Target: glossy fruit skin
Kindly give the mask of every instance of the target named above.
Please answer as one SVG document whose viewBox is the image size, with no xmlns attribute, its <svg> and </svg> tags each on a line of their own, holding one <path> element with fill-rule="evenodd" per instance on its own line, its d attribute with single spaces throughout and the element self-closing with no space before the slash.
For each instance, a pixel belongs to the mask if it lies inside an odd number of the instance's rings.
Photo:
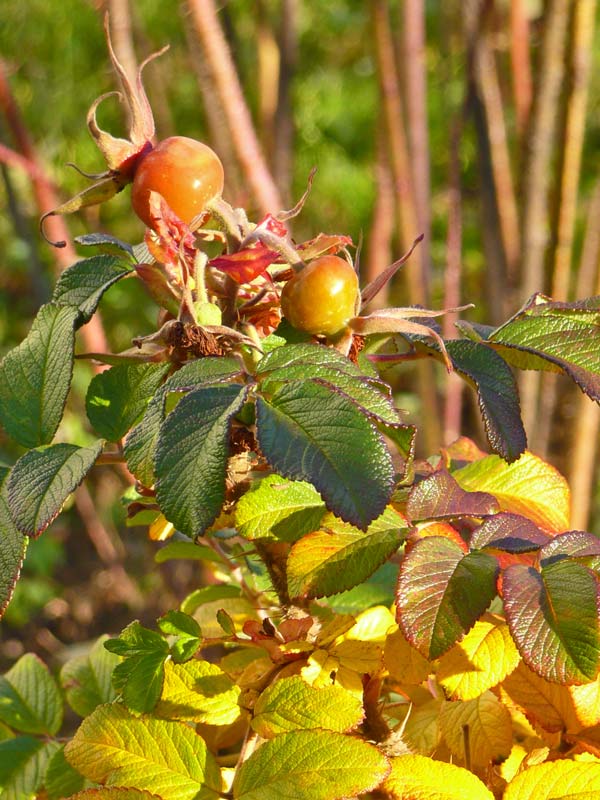
<svg viewBox="0 0 600 800">
<path fill-rule="evenodd" d="M 314 260 L 291 278 L 284 286 L 281 296 L 281 306 L 283 314 L 294 328 L 314 335 L 319 334 L 332 336 L 340 332 L 351 318 L 356 315 L 359 298 L 358 278 L 354 269 L 346 260 L 334 255 L 325 255 Z"/>
<path fill-rule="evenodd" d="M 137 216 L 150 228 L 154 227 L 149 205 L 149 191 L 155 191 L 161 195 L 175 214 L 184 222 L 189 224 L 195 216 L 203 212 L 209 202 L 221 194 L 224 186 L 224 174 L 223 167 L 216 153 L 208 146 L 198 141 L 186 137 L 174 136 L 164 140 L 143 157 L 136 167 L 131 194 L 132 207 Z"/>
</svg>

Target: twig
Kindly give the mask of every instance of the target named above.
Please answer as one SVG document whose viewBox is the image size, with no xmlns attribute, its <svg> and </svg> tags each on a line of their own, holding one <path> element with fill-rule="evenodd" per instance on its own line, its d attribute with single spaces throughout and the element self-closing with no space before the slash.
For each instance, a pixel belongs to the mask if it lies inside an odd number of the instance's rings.
<svg viewBox="0 0 600 800">
<path fill-rule="evenodd" d="M 393 188 L 387 155 L 382 136 L 378 130 L 377 145 L 377 157 L 375 165 L 375 175 L 376 195 L 367 247 L 367 259 L 366 270 L 362 277 L 367 283 L 371 283 L 378 275 L 382 273 L 392 260 L 392 240 L 394 228 L 394 207 Z M 389 293 L 389 284 L 386 284 L 372 302 L 372 309 L 386 307 Z"/>
<path fill-rule="evenodd" d="M 294 122 L 291 101 L 291 87 L 296 68 L 298 56 L 297 28 L 298 0 L 282 0 L 279 37 L 280 62 L 279 87 L 275 120 L 275 135 L 273 165 L 275 179 L 286 205 L 290 202 L 292 189 Z"/>
<path fill-rule="evenodd" d="M 517 129 L 522 139 L 527 129 L 532 99 L 532 82 L 529 49 L 529 25 L 526 10 L 526 0 L 510 0 L 510 49 L 513 93 L 514 97 L 517 122 Z"/>
<path fill-rule="evenodd" d="M 230 131 L 235 151 L 259 209 L 263 213 L 278 211 L 283 205 L 277 189 L 262 154 L 251 117 L 243 96 L 238 76 L 222 30 L 218 20 L 216 6 L 214 0 L 186 0 L 195 29 L 201 43 Z"/>
</svg>

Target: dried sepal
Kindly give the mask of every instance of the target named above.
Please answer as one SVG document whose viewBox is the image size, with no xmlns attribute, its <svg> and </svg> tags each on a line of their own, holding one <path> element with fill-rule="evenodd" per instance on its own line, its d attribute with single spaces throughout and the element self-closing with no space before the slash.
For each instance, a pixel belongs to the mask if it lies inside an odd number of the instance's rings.
<svg viewBox="0 0 600 800">
<path fill-rule="evenodd" d="M 388 267 L 371 281 L 363 290 L 361 294 L 362 304 L 365 305 L 371 301 L 391 279 L 397 271 L 409 258 L 418 244 L 423 240 L 425 234 L 421 234 L 414 241 L 409 250 L 396 261 Z"/>
</svg>

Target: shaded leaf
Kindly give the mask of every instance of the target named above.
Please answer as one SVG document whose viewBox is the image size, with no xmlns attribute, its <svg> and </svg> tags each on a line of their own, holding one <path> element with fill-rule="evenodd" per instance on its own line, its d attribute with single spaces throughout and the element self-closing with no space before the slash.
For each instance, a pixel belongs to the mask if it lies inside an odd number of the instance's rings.
<svg viewBox="0 0 600 800">
<path fill-rule="evenodd" d="M 40 535 L 59 514 L 66 499 L 82 482 L 100 454 L 104 444 L 101 440 L 89 447 L 79 447 L 70 444 L 60 443 L 29 451 L 18 460 L 11 472 L 8 482 L 8 495 L 10 511 L 17 527 L 22 533 L 34 537 Z"/>
<path fill-rule="evenodd" d="M 491 493 L 498 500 L 501 510 L 520 514 L 530 519 L 543 529 L 552 533 L 561 532 L 569 527 L 569 509 L 570 495 L 567 482 L 556 469 L 531 453 L 526 451 L 515 463 L 508 464 L 499 457 L 494 455 L 483 458 L 453 472 L 453 476 L 462 488 L 469 491 L 477 490 Z"/>
<path fill-rule="evenodd" d="M 433 659 L 439 657 L 467 632 L 486 609 L 496 593 L 496 578 L 498 567 L 496 560 L 483 552 L 464 553 L 460 546 L 447 539 L 439 537 L 428 537 L 417 542 L 404 558 L 400 571 L 397 593 L 397 618 L 407 638 L 426 658 Z"/>
<path fill-rule="evenodd" d="M 129 255 L 134 256 L 134 248 L 129 244 L 111 235 L 105 233 L 97 232 L 75 237 L 74 241 L 78 244 L 85 246 L 99 246 L 106 245 L 116 247 Z"/>
<path fill-rule="evenodd" d="M 216 800 L 220 795 L 221 782 L 218 766 L 200 736 L 185 723 L 133 715 L 121 706 L 114 704 L 99 707 L 85 719 L 72 740 L 65 749 L 66 758 L 72 766 L 90 780 L 108 786 L 129 787 L 148 791 L 166 800 Z"/>
<path fill-rule="evenodd" d="M 187 661 L 193 657 L 201 642 L 201 630 L 195 619 L 182 611 L 170 610 L 158 620 L 158 626 L 163 634 L 177 637 L 170 648 L 170 654 L 175 663 Z"/>
<path fill-rule="evenodd" d="M 113 669 L 112 676 L 113 687 L 122 694 L 123 700 L 129 709 L 140 713 L 152 710 L 158 701 L 162 690 L 164 675 L 164 664 L 169 652 L 169 647 L 164 638 L 157 633 L 140 625 L 139 621 L 134 621 L 125 628 L 119 637 L 106 640 L 103 645 L 108 651 L 122 657 L 122 661 Z"/>
<path fill-rule="evenodd" d="M 512 372 L 503 359 L 489 347 L 475 342 L 464 340 L 451 340 L 446 343 L 446 348 L 456 371 L 474 385 L 477 391 L 479 405 L 485 427 L 487 438 L 492 450 L 511 463 L 524 452 L 527 444 L 525 432 L 521 418 L 518 389 Z"/>
<path fill-rule="evenodd" d="M 15 525 L 9 512 L 6 480 L 9 470 L 0 466 L 0 619 L 3 614 L 13 594 L 14 588 L 20 573 L 28 543 L 28 539 L 22 535 Z"/>
<path fill-rule="evenodd" d="M 298 481 L 291 481 L 278 475 L 272 474 L 255 483 L 253 487 L 240 498 L 236 505 L 235 514 L 236 527 L 241 535 L 250 540 L 260 538 L 273 538 L 285 541 L 294 541 L 308 533 L 317 529 L 326 510 L 323 501 L 318 493 L 310 483 Z"/>
<path fill-rule="evenodd" d="M 386 638 L 384 652 L 384 664 L 392 678 L 402 683 L 418 685 L 424 681 L 433 670 L 433 666 L 406 638 L 402 630 L 398 629 L 389 634 Z"/>
<path fill-rule="evenodd" d="M 392 492 L 394 472 L 390 455 L 381 438 L 361 412 L 346 396 L 338 394 L 329 388 L 310 381 L 300 381 L 282 387 L 269 398 L 257 397 L 257 438 L 262 452 L 271 465 L 284 476 L 297 480 L 308 480 L 319 491 L 329 509 L 338 516 L 363 530 L 383 512 Z"/>
<path fill-rule="evenodd" d="M 538 674 L 548 680 L 563 683 L 584 683 L 596 677 L 600 663 L 600 624 L 598 616 L 599 592 L 597 580 L 589 569 L 571 560 L 560 560 L 543 568 L 541 572 L 523 565 L 512 565 L 503 572 L 504 608 L 512 635 L 525 662 Z"/>
<path fill-rule="evenodd" d="M 248 389 L 239 385 L 224 384 L 216 387 L 197 389 L 184 397 L 162 425 L 156 452 L 157 499 L 162 512 L 180 531 L 191 537 L 202 534 L 217 518 L 225 498 L 225 480 L 229 449 L 229 433 L 233 416 L 240 411 L 246 399 Z"/>
<path fill-rule="evenodd" d="M 452 518 L 466 516 L 484 516 L 496 513 L 499 509 L 497 501 L 491 494 L 480 491 L 464 491 L 453 477 L 446 470 L 438 470 L 436 473 L 414 485 L 410 493 L 407 505 L 407 516 L 414 521 L 429 519 Z"/>
<path fill-rule="evenodd" d="M 25 340 L 6 355 L 0 364 L 0 421 L 8 434 L 20 444 L 29 448 L 50 443 L 61 421 L 72 376 L 74 343 L 75 339 L 74 327 L 78 312 L 76 308 L 47 304 L 40 309 Z"/>
<path fill-rule="evenodd" d="M 62 723 L 63 715 L 63 703 L 57 684 L 44 663 L 34 654 L 28 653 L 21 657 L 10 670 L 0 677 L 0 720 L 16 730 L 24 733 L 53 735 L 57 733 Z"/>
<path fill-rule="evenodd" d="M 309 685 L 298 675 L 277 681 L 262 692 L 254 707 L 254 714 L 251 724 L 254 731 L 263 738 L 269 739 L 281 733 L 297 730 L 325 729 L 342 733 L 353 729 L 362 721 L 364 714 L 361 701 L 338 686 L 315 688 Z"/>
<path fill-rule="evenodd" d="M 110 702 L 116 697 L 111 680 L 113 670 L 120 661 L 119 657 L 107 650 L 104 646 L 107 636 L 101 636 L 94 644 L 88 654 L 75 656 L 64 664 L 60 673 L 60 682 L 70 706 L 79 716 L 84 717 L 89 715 L 99 705 Z"/>
<path fill-rule="evenodd" d="M 348 375 L 358 376 L 362 374 L 360 369 L 347 358 L 333 348 L 323 346 L 310 343 L 299 343 L 295 344 L 288 344 L 283 347 L 278 347 L 272 350 L 259 362 L 257 370 L 257 378 L 260 380 L 271 372 L 301 365 L 307 371 L 301 376 L 307 379 L 311 377 L 311 366 L 315 365 L 332 367 Z"/>
<path fill-rule="evenodd" d="M 20 736 L 0 742 L 0 788 L 3 800 L 22 800 L 28 798 L 35 797 L 37 790 L 41 788 L 49 761 L 59 746 L 57 742 L 51 741 L 46 742 L 29 736 Z"/>
<path fill-rule="evenodd" d="M 110 441 L 118 441 L 126 434 L 146 408 L 149 401 L 159 387 L 171 368 L 171 363 L 142 363 L 115 366 L 96 375 L 89 384 L 86 399 L 86 409 L 89 420 L 99 434 Z"/>
<path fill-rule="evenodd" d="M 541 530 L 530 520 L 518 514 L 505 513 L 503 512 L 489 518 L 473 532 L 470 541 L 470 547 L 478 549 L 489 547 L 512 553 L 522 553 L 538 550 L 552 540 L 548 535 Z"/>
<path fill-rule="evenodd" d="M 53 754 L 48 762 L 47 768 L 44 781 L 44 786 L 50 800 L 61 800 L 72 795 L 82 789 L 84 785 L 84 779 L 82 775 L 71 767 L 64 757 L 64 746 L 60 746 Z"/>
<path fill-rule="evenodd" d="M 154 557 L 155 562 L 159 564 L 172 560 L 190 560 L 211 561 L 220 562 L 221 558 L 210 548 L 203 545 L 199 545 L 194 542 L 181 541 L 171 542 L 158 550 Z"/>
<path fill-rule="evenodd" d="M 266 742 L 247 759 L 237 770 L 233 785 L 233 797 L 237 800 L 282 800 L 287 797 L 297 800 L 334 800 L 348 795 L 352 796 L 369 791 L 379 785 L 389 772 L 389 762 L 373 745 L 340 733 L 322 731 L 295 731 L 282 734 Z"/>
<path fill-rule="evenodd" d="M 128 435 L 125 445 L 124 452 L 128 468 L 144 486 L 151 486 L 155 483 L 154 468 L 155 451 L 160 431 L 160 427 L 165 417 L 165 399 L 170 391 L 176 391 L 228 381 L 240 373 L 240 364 L 236 359 L 227 357 L 207 357 L 186 363 L 168 379 L 150 402 L 142 419 Z"/>
<path fill-rule="evenodd" d="M 518 665 L 520 657 L 505 621 L 488 614 L 478 621 L 462 640 L 441 657 L 435 676 L 450 699 L 470 700 L 478 697 L 505 679 Z"/>
<path fill-rule="evenodd" d="M 89 321 L 95 312 L 103 295 L 113 284 L 132 273 L 133 269 L 131 265 L 119 257 L 105 254 L 94 256 L 76 263 L 64 271 L 57 282 L 52 299 L 57 306 L 66 306 L 78 308 L 79 312 L 77 323 L 77 327 Z M 120 242 L 111 238 L 111 245 Z"/>
<path fill-rule="evenodd" d="M 388 507 L 364 532 L 329 515 L 323 520 L 321 529 L 306 535 L 293 546 L 287 561 L 288 590 L 291 597 L 319 597 L 338 593 L 359 584 L 368 577 L 397 550 L 408 532 L 408 524 L 400 514 Z"/>
<path fill-rule="evenodd" d="M 161 698 L 154 711 L 157 716 L 213 725 L 229 725 L 236 721 L 240 715 L 238 700 L 241 690 L 219 667 L 204 660 L 193 660 L 183 664 L 175 664 L 168 661 L 165 665 L 165 677 Z"/>
</svg>

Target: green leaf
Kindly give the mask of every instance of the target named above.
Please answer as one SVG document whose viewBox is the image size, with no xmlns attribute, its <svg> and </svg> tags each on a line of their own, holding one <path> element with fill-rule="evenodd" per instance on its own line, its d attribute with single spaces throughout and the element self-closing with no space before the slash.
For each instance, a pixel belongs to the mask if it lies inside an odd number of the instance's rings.
<svg viewBox="0 0 600 800">
<path fill-rule="evenodd" d="M 171 610 L 158 620 L 158 626 L 164 635 L 177 636 L 176 641 L 170 646 L 170 654 L 175 663 L 185 662 L 193 657 L 200 645 L 202 635 L 200 627 L 194 618 L 181 611 Z"/>
<path fill-rule="evenodd" d="M 485 516 L 499 512 L 499 505 L 493 495 L 479 491 L 464 491 L 457 482 L 447 471 L 442 469 L 414 485 L 410 493 L 407 505 L 407 516 L 413 521 L 435 519 L 458 518 L 466 516 Z"/>
<path fill-rule="evenodd" d="M 49 761 L 59 746 L 56 742 L 51 741 L 45 742 L 29 736 L 20 736 L 0 742 L 0 792 L 3 800 L 22 800 L 35 797 L 37 790 L 41 788 Z"/>
<path fill-rule="evenodd" d="M 389 507 L 364 532 L 329 515 L 323 520 L 321 529 L 305 536 L 293 546 L 288 558 L 287 567 L 288 589 L 291 597 L 320 597 L 338 593 L 353 587 L 365 580 L 398 549 L 408 531 L 406 520 Z"/>
<path fill-rule="evenodd" d="M 8 495 L 10 511 L 17 527 L 22 533 L 34 537 L 39 535 L 47 528 L 60 512 L 64 503 L 70 494 L 80 485 L 102 451 L 104 441 L 100 441 L 89 447 L 78 447 L 72 444 L 61 443 L 29 451 L 18 460 L 11 472 L 8 482 Z"/>
<path fill-rule="evenodd" d="M 125 435 L 145 410 L 149 401 L 161 384 L 172 366 L 168 363 L 142 363 L 116 366 L 97 374 L 89 384 L 86 399 L 86 408 L 89 420 L 99 434 L 110 441 L 118 441 Z"/>
<path fill-rule="evenodd" d="M 161 693 L 164 679 L 164 664 L 169 652 L 169 645 L 162 636 L 134 621 L 125 628 L 119 637 L 104 642 L 104 647 L 110 652 L 123 657 L 123 661 L 116 665 L 112 673 L 112 682 L 115 689 L 122 694 L 122 699 L 129 709 L 140 713 L 151 711 L 155 706 Z"/>
<path fill-rule="evenodd" d="M 156 552 L 154 558 L 155 562 L 159 564 L 172 560 L 193 560 L 221 562 L 221 558 L 210 548 L 203 545 L 199 545 L 194 542 L 181 541 L 170 542 Z"/>
<path fill-rule="evenodd" d="M 400 571 L 397 593 L 397 618 L 408 641 L 430 660 L 437 658 L 444 653 L 470 629 L 487 608 L 496 594 L 496 576 L 499 568 L 496 559 L 483 552 L 465 553 L 457 543 L 442 537 L 432 536 L 419 540 L 405 556 Z"/>
<path fill-rule="evenodd" d="M 73 795 L 69 800 L 164 800 L 157 795 L 143 790 L 132 788 L 110 787 L 108 788 L 94 788 L 86 789 Z"/>
<path fill-rule="evenodd" d="M 241 591 L 240 587 L 232 584 L 216 584 L 196 590 L 189 594 L 184 600 L 181 605 L 181 610 L 187 614 L 192 614 L 202 605 L 228 598 L 241 598 Z"/>
<path fill-rule="evenodd" d="M 379 605 L 390 607 L 394 602 L 394 595 L 397 579 L 397 566 L 387 561 L 371 576 L 367 580 L 351 589 L 336 595 L 330 596 L 326 601 L 327 606 L 331 608 L 339 614 L 346 614 L 357 615 L 366 609 Z"/>
<path fill-rule="evenodd" d="M 181 532 L 193 538 L 203 533 L 218 516 L 225 498 L 225 481 L 229 449 L 229 435 L 232 419 L 244 404 L 249 389 L 233 384 L 224 384 L 214 387 L 197 389 L 184 397 L 162 425 L 156 453 L 157 499 L 162 512 Z"/>
<path fill-rule="evenodd" d="M 219 625 L 227 636 L 236 636 L 235 624 L 230 614 L 223 608 L 222 608 L 217 611 L 217 621 Z"/>
<path fill-rule="evenodd" d="M 30 448 L 49 443 L 52 439 L 62 418 L 73 371 L 74 327 L 78 312 L 75 308 L 47 304 L 40 309 L 26 338 L 21 344 L 6 355 L 0 364 L 0 421 L 8 434 L 24 447 Z"/>
<path fill-rule="evenodd" d="M 0 677 L 0 721 L 23 733 L 55 735 L 61 727 L 63 715 L 63 702 L 58 686 L 44 663 L 34 654 L 28 653 L 21 657 L 10 670 Z"/>
<path fill-rule="evenodd" d="M 525 432 L 521 418 L 518 389 L 513 374 L 504 360 L 488 346 L 465 340 L 452 340 L 445 343 L 446 347 L 456 371 L 475 386 L 478 396 L 479 405 L 489 443 L 493 451 L 509 462 L 516 460 L 524 451 L 527 444 Z"/>
<path fill-rule="evenodd" d="M 386 758 L 376 747 L 361 740 L 340 733 L 320 730 L 316 731 L 296 731 L 282 734 L 266 742 L 247 759 L 237 770 L 233 785 L 233 796 L 235 800 L 335 800 L 347 796 L 354 796 L 371 790 L 378 786 L 389 772 L 389 764 Z"/>
<path fill-rule="evenodd" d="M 76 656 L 65 663 L 60 671 L 60 681 L 66 696 L 67 701 L 75 713 L 82 717 L 88 716 L 99 705 L 110 702 L 115 698 L 116 694 L 113 688 L 111 679 L 114 668 L 120 663 L 119 657 L 109 652 L 104 646 L 104 642 L 109 638 L 105 635 L 100 637 L 94 644 L 88 654 Z"/>
<path fill-rule="evenodd" d="M 183 664 L 166 663 L 163 692 L 154 712 L 157 716 L 213 725 L 228 725 L 236 721 L 240 715 L 238 700 L 242 691 L 218 666 L 202 660 L 193 660 Z"/>
<path fill-rule="evenodd" d="M 319 492 L 330 510 L 343 519 L 362 529 L 366 529 L 370 523 L 382 513 L 392 493 L 394 472 L 391 457 L 380 436 L 369 421 L 347 396 L 338 394 L 329 387 L 309 381 L 300 381 L 282 386 L 269 399 L 257 397 L 257 437 L 262 453 L 276 471 L 292 479 L 310 481 Z"/>
<path fill-rule="evenodd" d="M 598 616 L 599 589 L 597 579 L 588 568 L 569 559 L 562 559 L 542 568 L 541 572 L 524 565 L 512 565 L 503 572 L 504 607 L 511 634 L 526 664 L 539 675 L 547 680 L 564 684 L 586 683 L 596 679 L 600 665 L 600 622 Z"/>
<path fill-rule="evenodd" d="M 115 283 L 133 272 L 131 265 L 119 257 L 111 255 L 97 255 L 76 263 L 64 271 L 56 284 L 52 300 L 56 305 L 74 307 L 79 311 L 77 327 L 89 321 L 95 312 L 104 293 Z"/>
<path fill-rule="evenodd" d="M 321 497 L 311 484 L 298 481 L 291 481 L 278 475 L 272 474 L 259 481 L 246 493 L 238 501 L 235 512 L 236 527 L 241 535 L 247 539 L 272 538 L 284 541 L 294 541 L 308 533 L 317 529 L 326 509 Z"/>
<path fill-rule="evenodd" d="M 577 562 L 592 569 L 596 572 L 600 572 L 600 538 L 591 533 L 580 531 L 570 531 L 549 539 L 540 552 L 540 562 L 543 568 L 559 560 L 568 557 Z"/>
<path fill-rule="evenodd" d="M 300 365 L 306 368 L 306 372 L 301 377 L 310 378 L 312 374 L 310 369 L 312 365 L 322 366 L 326 364 L 350 375 L 362 375 L 361 371 L 350 360 L 334 349 L 309 343 L 298 343 L 276 348 L 267 354 L 259 363 L 257 370 L 257 377 L 265 376 L 276 370 L 283 370 Z"/>
<path fill-rule="evenodd" d="M 78 244 L 85 246 L 104 246 L 115 247 L 133 257 L 134 255 L 134 250 L 131 245 L 109 234 L 97 232 L 99 233 L 95 233 L 85 234 L 77 237 L 73 240 Z"/>
<path fill-rule="evenodd" d="M 596 401 L 600 403 L 600 350 L 598 343 L 600 328 L 600 310 L 592 304 L 551 302 L 541 295 L 534 295 L 520 311 L 506 323 L 491 334 L 488 341 L 511 364 L 521 369 L 547 369 L 564 372 L 587 394 Z"/>
<path fill-rule="evenodd" d="M 207 357 L 186 363 L 168 379 L 150 402 L 142 420 L 130 433 L 127 439 L 124 450 L 128 468 L 144 486 L 151 486 L 155 483 L 154 466 L 155 451 L 160 431 L 160 427 L 165 417 L 165 399 L 169 392 L 208 386 L 230 380 L 240 374 L 240 364 L 236 359 L 228 357 Z"/>
<path fill-rule="evenodd" d="M 297 730 L 325 729 L 342 733 L 351 730 L 362 722 L 364 715 L 361 699 L 338 686 L 327 686 L 320 688 L 315 688 L 306 683 L 299 675 L 279 680 L 264 690 L 256 702 L 251 726 L 262 738 L 269 739 L 281 733 Z"/>
<path fill-rule="evenodd" d="M 50 800 L 60 800 L 69 797 L 83 788 L 85 782 L 83 776 L 78 772 L 72 768 L 70 764 L 66 761 L 64 754 L 64 746 L 60 746 L 49 760 L 45 777 L 44 785 Z"/>
<path fill-rule="evenodd" d="M 0 467 L 0 619 L 9 603 L 21 570 L 29 538 L 23 536 L 15 526 L 9 511 L 6 478 L 8 474 L 8 469 Z"/>
<path fill-rule="evenodd" d="M 490 517 L 471 534 L 470 545 L 471 549 L 482 549 L 486 547 L 498 549 L 506 552 L 517 553 L 531 552 L 539 549 L 552 540 L 548 535 L 541 530 L 530 520 L 518 514 L 500 513 Z"/>
<path fill-rule="evenodd" d="M 100 706 L 85 720 L 65 750 L 66 758 L 72 766 L 90 780 L 107 786 L 130 787 L 151 792 L 166 800 L 215 800 L 220 796 L 221 782 L 220 773 L 215 760 L 202 739 L 192 728 L 182 722 L 134 716 L 120 705 Z"/>
</svg>

